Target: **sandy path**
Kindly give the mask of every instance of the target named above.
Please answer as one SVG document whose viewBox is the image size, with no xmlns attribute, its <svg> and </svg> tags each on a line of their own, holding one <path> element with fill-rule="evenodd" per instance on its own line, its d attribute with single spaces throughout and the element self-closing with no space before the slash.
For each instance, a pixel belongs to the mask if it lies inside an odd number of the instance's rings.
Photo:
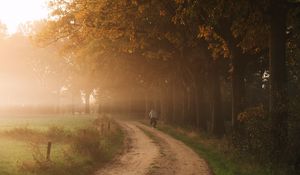
<svg viewBox="0 0 300 175">
<path fill-rule="evenodd" d="M 152 135 L 156 137 L 157 143 L 160 147 L 160 157 L 156 160 L 154 168 L 147 174 L 151 175 L 206 175 L 210 175 L 212 174 L 205 160 L 201 158 L 190 148 L 183 143 L 162 132 L 136 122 L 136 125 L 146 131 L 151 133 Z"/>
<path fill-rule="evenodd" d="M 119 122 L 124 129 L 127 135 L 126 140 L 126 147 L 124 153 L 118 157 L 115 161 L 97 172 L 96 171 L 96 175 L 142 175 L 146 174 L 153 163 L 155 158 L 159 156 L 159 150 L 158 146 L 154 144 L 153 140 L 146 136 L 135 124 L 128 122 Z"/>
<path fill-rule="evenodd" d="M 202 159 L 191 149 L 181 142 L 158 130 L 144 125 L 137 122 L 120 122 L 121 126 L 124 128 L 128 135 L 126 145 L 127 148 L 125 152 L 113 162 L 96 173 L 96 175 L 211 175 L 211 173 L 206 162 Z M 150 139 L 142 130 L 144 130 L 153 136 L 154 140 Z"/>
</svg>

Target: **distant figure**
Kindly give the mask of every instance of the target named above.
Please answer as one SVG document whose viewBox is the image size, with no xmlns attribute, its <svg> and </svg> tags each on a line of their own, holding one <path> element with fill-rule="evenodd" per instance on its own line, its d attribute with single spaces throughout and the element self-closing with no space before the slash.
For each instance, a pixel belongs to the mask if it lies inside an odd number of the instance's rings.
<svg viewBox="0 0 300 175">
<path fill-rule="evenodd" d="M 150 125 L 155 128 L 157 124 L 157 118 L 158 120 L 157 112 L 153 109 L 152 108 L 149 114 L 150 121 Z"/>
</svg>

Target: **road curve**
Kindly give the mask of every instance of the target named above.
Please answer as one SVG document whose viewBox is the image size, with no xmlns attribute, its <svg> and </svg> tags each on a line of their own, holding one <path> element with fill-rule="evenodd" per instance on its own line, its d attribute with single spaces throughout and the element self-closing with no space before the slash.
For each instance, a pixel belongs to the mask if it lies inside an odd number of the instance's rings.
<svg viewBox="0 0 300 175">
<path fill-rule="evenodd" d="M 190 148 L 181 142 L 160 131 L 137 122 L 120 122 L 120 124 L 124 129 L 127 134 L 126 143 L 126 151 L 118 157 L 117 157 L 115 161 L 109 164 L 105 167 L 97 171 L 95 175 L 210 175 L 212 174 L 206 162 L 201 158 Z M 144 131 L 151 135 L 151 140 L 144 132 Z"/>
<path fill-rule="evenodd" d="M 148 137 L 134 124 L 130 122 L 118 122 L 124 130 L 126 134 L 125 143 L 126 148 L 125 148 L 124 152 L 111 163 L 96 172 L 96 175 L 142 175 L 147 174 L 149 168 L 159 154 L 159 149 L 157 145 Z"/>
</svg>

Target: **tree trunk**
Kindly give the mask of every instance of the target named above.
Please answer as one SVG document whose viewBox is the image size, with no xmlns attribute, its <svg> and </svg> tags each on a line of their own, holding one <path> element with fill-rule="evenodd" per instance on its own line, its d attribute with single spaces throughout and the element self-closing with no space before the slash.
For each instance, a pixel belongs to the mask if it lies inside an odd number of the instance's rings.
<svg viewBox="0 0 300 175">
<path fill-rule="evenodd" d="M 127 109 L 127 115 L 130 117 L 131 116 L 133 111 L 132 110 L 132 105 L 133 101 L 132 96 L 132 90 L 130 90 L 128 95 L 128 99 L 127 104 L 128 102 L 127 106 L 128 104 Z"/>
<path fill-rule="evenodd" d="M 71 111 L 72 115 L 75 115 L 75 103 L 74 100 L 75 102 L 74 97 L 74 93 L 72 93 L 71 96 Z"/>
<path fill-rule="evenodd" d="M 179 104 L 179 115 L 180 119 L 179 121 L 181 125 L 187 124 L 186 123 L 186 118 L 185 120 L 186 114 L 186 105 L 185 107 L 186 101 L 186 88 L 183 86 L 180 87 L 180 91 L 179 93 L 180 95 L 178 100 Z"/>
<path fill-rule="evenodd" d="M 232 48 L 232 64 L 233 68 L 232 73 L 232 123 L 233 131 L 236 132 L 241 132 L 241 126 L 239 121 L 238 120 L 238 115 L 245 110 L 245 82 L 244 80 L 245 76 L 246 62 L 247 61 L 243 60 L 241 51 L 237 48 Z"/>
<path fill-rule="evenodd" d="M 85 114 L 90 114 L 90 92 L 86 92 L 85 97 Z"/>
<path fill-rule="evenodd" d="M 191 95 L 191 89 L 192 89 L 191 87 L 187 87 L 186 100 L 186 114 L 185 114 L 187 118 L 186 117 L 186 122 L 189 126 L 190 125 L 192 124 L 191 120 L 193 119 L 193 110 L 192 105 L 193 101 Z"/>
<path fill-rule="evenodd" d="M 208 129 L 207 122 L 208 124 L 208 119 L 205 107 L 204 93 L 204 89 L 203 84 L 200 84 L 200 82 L 198 82 L 196 88 L 195 94 L 196 112 L 196 117 L 197 128 L 203 130 L 203 131 L 207 131 Z M 201 102 L 200 100 L 201 98 Z"/>
<path fill-rule="evenodd" d="M 148 119 L 149 117 L 150 108 L 149 101 L 148 91 L 146 91 L 145 94 L 145 118 Z"/>
<path fill-rule="evenodd" d="M 162 87 L 160 91 L 160 120 L 161 120 L 165 121 L 166 119 L 166 92 L 167 94 L 166 89 L 165 87 Z"/>
<path fill-rule="evenodd" d="M 171 108 L 172 112 L 171 113 L 172 117 L 171 120 L 172 118 L 171 122 L 176 123 L 178 119 L 177 116 L 177 112 L 176 107 L 177 103 L 176 99 L 177 95 L 175 91 L 175 82 L 172 82 L 171 87 L 171 103 L 172 107 Z"/>
<path fill-rule="evenodd" d="M 166 119 L 165 118 L 165 113 L 164 109 L 165 111 L 164 106 L 164 99 L 162 95 L 162 93 L 159 101 L 160 107 L 159 119 L 162 120 Z"/>
<path fill-rule="evenodd" d="M 272 148 L 272 153 L 274 161 L 280 161 L 283 156 L 283 151 L 286 149 L 287 133 L 288 124 L 287 126 L 288 111 L 287 102 L 288 104 L 287 93 L 287 83 L 286 60 L 286 19 L 287 11 L 286 7 L 287 3 L 285 0 L 272 0 L 270 8 L 271 15 L 270 20 L 270 44 L 269 48 L 270 64 L 270 90 L 269 107 L 271 119 Z"/>
<path fill-rule="evenodd" d="M 225 132 L 224 119 L 222 111 L 221 91 L 219 75 L 219 71 L 218 62 L 216 61 L 215 60 L 212 64 L 212 115 L 211 126 L 211 130 L 214 135 L 218 137 L 222 137 L 223 136 Z"/>
<path fill-rule="evenodd" d="M 71 91 L 71 101 L 72 105 L 71 103 L 72 107 L 71 105 L 72 110 L 71 108 L 72 112 L 72 115 L 74 115 L 77 109 L 76 106 L 77 108 L 76 102 L 75 104 L 76 95 L 80 95 L 78 91 L 74 90 L 74 88 L 72 88 Z"/>
<path fill-rule="evenodd" d="M 220 36 L 225 39 L 226 42 L 230 52 L 232 61 L 232 121 L 233 135 L 237 134 L 241 134 L 242 130 L 243 129 L 240 122 L 238 121 L 238 117 L 239 113 L 243 112 L 245 107 L 245 84 L 244 80 L 245 76 L 245 72 L 247 61 L 244 57 L 243 59 L 243 54 L 242 50 L 238 47 L 238 42 L 234 36 L 233 37 L 231 29 L 232 25 L 232 20 L 228 18 L 225 17 L 219 21 L 219 25 L 215 29 Z"/>
<path fill-rule="evenodd" d="M 195 120 L 196 118 L 195 123 L 197 128 L 199 129 L 200 127 L 200 107 L 199 98 L 198 87 L 195 87 L 195 98 L 194 96 L 195 100 L 194 98 L 195 102 L 195 118 L 196 116 Z"/>
<path fill-rule="evenodd" d="M 172 88 L 173 84 L 171 83 L 170 83 L 167 89 L 167 98 L 168 96 L 167 103 L 167 108 L 168 112 L 167 117 L 168 122 L 172 123 L 173 121 L 173 89 L 172 91 L 173 87 Z"/>
<path fill-rule="evenodd" d="M 193 72 L 189 64 L 187 67 L 186 65 L 186 70 L 188 75 L 191 80 L 191 86 L 187 88 L 188 102 L 187 106 L 188 110 L 188 114 L 189 116 L 188 121 L 189 125 L 190 125 L 198 129 L 199 129 L 200 119 L 200 107 L 198 93 L 198 89 L 196 77 L 197 73 Z"/>
</svg>

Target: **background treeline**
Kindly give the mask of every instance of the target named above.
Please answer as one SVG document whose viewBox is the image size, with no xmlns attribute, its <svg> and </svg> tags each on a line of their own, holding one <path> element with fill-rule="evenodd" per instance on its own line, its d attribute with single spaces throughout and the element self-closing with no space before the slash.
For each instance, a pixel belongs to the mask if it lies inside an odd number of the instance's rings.
<svg viewBox="0 0 300 175">
<path fill-rule="evenodd" d="M 130 115 L 135 114 L 145 117 L 151 107 L 159 111 L 161 120 L 174 124 L 191 127 L 218 137 L 226 136 L 236 150 L 254 155 L 259 160 L 277 165 L 282 163 L 299 168 L 300 144 L 299 88 L 300 26 L 300 2 L 296 0 L 243 0 L 237 1 L 215 0 L 74 0 L 52 0 L 49 4 L 51 14 L 48 20 L 38 22 L 27 26 L 34 41 L 41 46 L 54 45 L 62 54 L 64 66 L 53 71 L 69 70 L 67 76 L 56 75 L 58 79 L 64 77 L 60 86 L 70 93 L 70 99 L 81 97 L 84 101 L 86 114 L 90 112 L 90 103 L 98 104 L 98 110 L 125 112 Z"/>
</svg>

